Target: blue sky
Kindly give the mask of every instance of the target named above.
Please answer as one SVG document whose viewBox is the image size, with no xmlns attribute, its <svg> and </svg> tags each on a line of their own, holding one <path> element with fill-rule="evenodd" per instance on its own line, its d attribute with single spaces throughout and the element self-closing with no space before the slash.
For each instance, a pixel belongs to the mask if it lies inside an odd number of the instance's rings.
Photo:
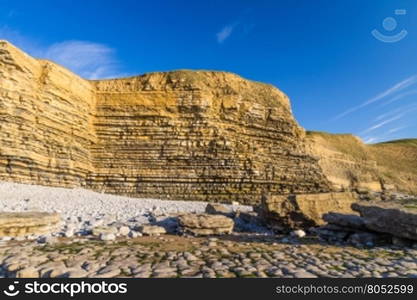
<svg viewBox="0 0 417 300">
<path fill-rule="evenodd" d="M 205 69 L 230 71 L 247 78 L 273 84 L 289 95 L 295 116 L 301 125 L 307 129 L 341 133 L 354 133 L 370 143 L 399 138 L 417 137 L 417 0 L 343 0 L 209 1 L 140 1 L 120 0 L 56 1 L 0 0 L 0 39 L 7 39 L 36 57 L 51 58 L 84 77 L 93 79 L 135 75 L 147 72 L 180 69 Z"/>
</svg>

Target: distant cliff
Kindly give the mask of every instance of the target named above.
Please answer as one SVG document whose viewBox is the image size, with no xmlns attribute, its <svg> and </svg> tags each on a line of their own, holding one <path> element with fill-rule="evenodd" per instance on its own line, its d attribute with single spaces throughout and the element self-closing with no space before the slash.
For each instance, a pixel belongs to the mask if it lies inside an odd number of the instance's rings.
<svg viewBox="0 0 417 300">
<path fill-rule="evenodd" d="M 308 146 L 309 152 L 319 160 L 319 164 L 325 175 L 332 184 L 333 189 L 349 189 L 353 188 L 366 189 L 375 191 L 390 190 L 403 192 L 417 195 L 417 139 L 400 140 L 376 144 L 368 145 L 364 144 L 359 138 L 351 135 L 341 135 L 318 132 L 308 132 L 306 141 Z"/>
<path fill-rule="evenodd" d="M 245 203 L 258 203 L 262 194 L 314 193 L 330 191 L 330 184 L 317 161 L 306 149 L 304 130 L 294 120 L 287 96 L 273 86 L 249 81 L 231 73 L 202 71 L 179 71 L 146 74 L 142 76 L 111 80 L 91 81 L 85 80 L 53 62 L 34 59 L 5 41 L 0 42 L 0 180 L 69 187 L 81 186 L 104 192 L 141 197 L 219 201 L 229 202 L 235 200 Z"/>
</svg>

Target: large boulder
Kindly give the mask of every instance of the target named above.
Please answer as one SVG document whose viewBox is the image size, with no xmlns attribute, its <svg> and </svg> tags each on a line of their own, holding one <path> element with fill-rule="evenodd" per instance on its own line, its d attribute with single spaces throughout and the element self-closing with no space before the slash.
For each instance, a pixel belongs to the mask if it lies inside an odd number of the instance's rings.
<svg viewBox="0 0 417 300">
<path fill-rule="evenodd" d="M 196 235 L 205 235 L 224 234 L 228 234 L 232 232 L 234 225 L 234 223 L 232 219 L 222 215 L 198 214 L 186 214 L 179 216 L 179 222 L 181 227 L 184 232 L 189 233 Z"/>
<path fill-rule="evenodd" d="M 388 233 L 398 237 L 415 240 L 417 240 L 417 208 L 405 207 L 398 203 L 392 202 L 381 202 L 361 202 L 352 204 L 352 209 L 358 212 L 364 220 L 367 228 L 371 230 L 383 233 Z"/>
<path fill-rule="evenodd" d="M 351 208 L 352 204 L 357 201 L 356 193 L 343 192 L 341 193 L 300 194 L 285 196 L 280 196 L 276 195 L 263 197 L 261 206 L 259 212 L 267 221 L 274 230 L 285 231 L 289 229 L 305 228 L 322 225 L 326 222 L 321 217 L 328 212 L 346 213 L 350 214 L 354 213 Z"/>
<path fill-rule="evenodd" d="M 60 216 L 58 213 L 38 212 L 0 212 L 0 236 L 9 236 L 13 237 L 34 234 L 43 234 L 51 231 L 56 228 L 60 221 Z"/>
<path fill-rule="evenodd" d="M 339 226 L 346 229 L 350 229 L 354 231 L 359 230 L 366 230 L 365 221 L 363 218 L 357 215 L 349 214 L 344 214 L 331 212 L 323 215 L 323 220 L 333 225 Z"/>
<path fill-rule="evenodd" d="M 231 209 L 222 204 L 216 203 L 211 203 L 207 204 L 205 211 L 208 214 L 219 215 L 232 216 L 233 212 Z"/>
</svg>

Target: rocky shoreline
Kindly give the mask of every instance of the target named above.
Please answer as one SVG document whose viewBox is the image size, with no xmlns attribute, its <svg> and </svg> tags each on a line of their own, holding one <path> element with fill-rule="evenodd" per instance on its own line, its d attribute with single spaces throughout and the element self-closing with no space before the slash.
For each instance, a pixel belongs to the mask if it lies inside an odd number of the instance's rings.
<svg viewBox="0 0 417 300">
<path fill-rule="evenodd" d="M 190 237 L 169 235 L 145 237 L 145 236 L 132 239 L 118 238 L 113 241 L 101 241 L 82 238 L 70 239 L 62 238 L 58 243 L 41 245 L 33 242 L 14 242 L 0 245 L 0 277 L 59 277 L 63 278 L 86 277 L 102 278 L 117 277 L 155 278 L 190 277 L 194 278 L 265 277 L 291 278 L 338 277 L 350 278 L 369 277 L 379 278 L 396 277 L 417 278 L 417 249 L 394 247 L 396 246 L 374 247 L 369 249 L 346 246 L 342 247 L 330 244 L 311 237 L 300 238 L 251 234 L 235 234 L 231 236 L 211 237 Z"/>
<path fill-rule="evenodd" d="M 363 216 L 330 212 L 323 216 L 324 225 L 277 232 L 268 219 L 263 219 L 259 208 L 239 205 L 224 205 L 212 203 L 138 199 L 102 194 L 80 189 L 64 189 L 0 182 L 0 203 L 7 213 L 0 214 L 0 230 L 4 231 L 0 242 L 0 277 L 198 277 L 207 278 L 232 277 L 417 277 L 417 242 L 392 235 L 396 231 L 378 232 L 367 227 L 366 212 Z M 11 237 L 3 236 L 9 226 L 15 228 L 20 224 L 34 228 L 52 225 L 46 233 L 33 233 Z M 364 210 L 367 205 L 354 203 L 358 210 Z M 403 226 L 414 219 L 410 217 L 401 221 Z M 56 215 L 61 215 L 61 222 L 55 225 Z M 36 209 L 44 212 L 37 215 L 32 212 Z M 372 203 L 360 199 L 360 203 Z M 21 221 L 22 216 L 28 217 L 25 221 Z M 298 208 L 298 213 L 304 212 Z"/>
</svg>

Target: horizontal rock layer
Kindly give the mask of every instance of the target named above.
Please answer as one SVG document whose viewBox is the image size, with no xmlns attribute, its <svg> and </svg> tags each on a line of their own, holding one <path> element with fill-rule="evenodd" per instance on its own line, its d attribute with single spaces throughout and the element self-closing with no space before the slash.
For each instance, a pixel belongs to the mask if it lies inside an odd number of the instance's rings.
<svg viewBox="0 0 417 300">
<path fill-rule="evenodd" d="M 304 142 L 304 131 L 293 118 L 288 98 L 273 86 L 249 81 L 231 73 L 200 71 L 181 71 L 147 74 L 142 76 L 113 80 L 87 81 L 51 62 L 32 58 L 6 42 L 0 42 L 0 180 L 59 186 L 82 186 L 104 192 L 133 196 L 230 202 L 236 200 L 245 203 L 258 203 L 263 193 L 273 194 L 323 192 L 329 191 L 329 185 L 314 157 L 306 153 Z"/>
<path fill-rule="evenodd" d="M 0 215 L 0 237 L 5 236 L 12 237 L 28 235 L 33 234 L 41 234 L 49 232 L 53 229 L 58 225 L 60 221 L 60 217 L 58 213 L 35 212 L 7 212 L 9 213 L 3 212 Z"/>
</svg>

